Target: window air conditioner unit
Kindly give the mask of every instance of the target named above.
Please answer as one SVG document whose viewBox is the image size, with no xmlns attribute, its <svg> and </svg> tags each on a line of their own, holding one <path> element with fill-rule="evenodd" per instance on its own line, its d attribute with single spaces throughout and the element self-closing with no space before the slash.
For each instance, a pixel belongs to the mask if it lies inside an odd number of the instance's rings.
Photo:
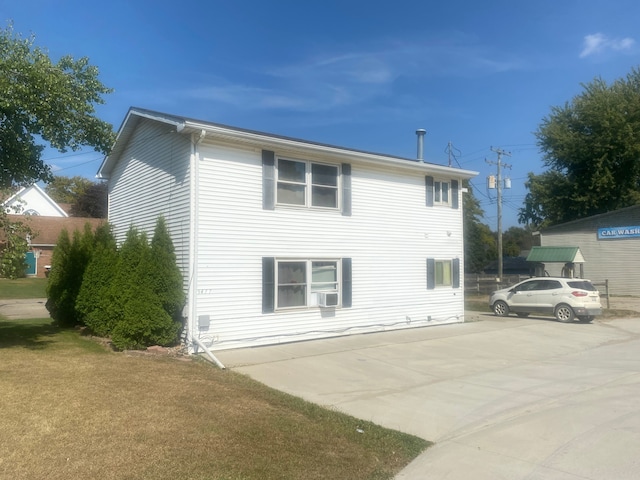
<svg viewBox="0 0 640 480">
<path fill-rule="evenodd" d="M 334 307 L 338 305 L 338 292 L 319 292 L 318 295 L 318 305 L 321 307 Z"/>
</svg>

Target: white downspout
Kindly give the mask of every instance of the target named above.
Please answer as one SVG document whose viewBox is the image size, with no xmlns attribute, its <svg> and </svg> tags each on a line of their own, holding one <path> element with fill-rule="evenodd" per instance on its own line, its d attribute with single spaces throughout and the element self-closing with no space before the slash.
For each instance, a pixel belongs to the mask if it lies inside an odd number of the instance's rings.
<svg viewBox="0 0 640 480">
<path fill-rule="evenodd" d="M 199 166 L 200 160 L 199 155 L 198 146 L 206 136 L 206 132 L 203 128 L 197 137 L 193 133 L 192 140 L 192 149 L 190 158 L 191 168 L 191 173 L 190 177 L 191 185 L 190 189 L 191 193 L 190 199 L 191 207 L 190 244 L 189 248 L 190 254 L 190 278 L 188 292 L 189 297 L 188 316 L 188 326 L 187 339 L 190 343 L 190 350 L 197 351 L 193 346 L 195 344 L 202 348 L 212 360 L 219 368 L 224 369 L 225 367 L 197 337 L 197 323 L 196 319 L 197 307 L 198 275 L 198 244 L 199 212 Z"/>
<path fill-rule="evenodd" d="M 204 351 L 213 362 L 214 363 L 221 369 L 225 369 L 226 367 L 221 363 L 219 359 L 217 359 L 209 349 L 194 335 L 191 340 L 196 343 L 199 347 L 203 349 Z"/>
</svg>

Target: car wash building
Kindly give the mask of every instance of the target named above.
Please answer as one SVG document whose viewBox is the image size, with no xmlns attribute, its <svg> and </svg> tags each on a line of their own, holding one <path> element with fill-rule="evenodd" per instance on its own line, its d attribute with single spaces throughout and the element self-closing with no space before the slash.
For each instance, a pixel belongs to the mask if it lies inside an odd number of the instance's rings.
<svg viewBox="0 0 640 480">
<path fill-rule="evenodd" d="M 640 204 L 618 210 L 573 221 L 547 228 L 539 232 L 541 247 L 567 247 L 564 253 L 576 252 L 578 256 L 574 260 L 575 276 L 589 279 L 595 282 L 609 281 L 609 292 L 614 295 L 640 295 Z M 567 261 L 557 260 L 551 263 L 537 256 L 536 261 L 543 262 L 545 272 L 552 276 L 562 276 Z"/>
</svg>

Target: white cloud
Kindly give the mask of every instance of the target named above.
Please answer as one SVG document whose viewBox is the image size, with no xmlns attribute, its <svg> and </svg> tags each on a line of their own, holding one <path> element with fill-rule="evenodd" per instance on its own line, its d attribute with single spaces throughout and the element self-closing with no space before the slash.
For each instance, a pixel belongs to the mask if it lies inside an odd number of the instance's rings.
<svg viewBox="0 0 640 480">
<path fill-rule="evenodd" d="M 583 48 L 579 56 L 580 58 L 584 58 L 602 53 L 608 50 L 619 51 L 629 51 L 636 43 L 634 39 L 629 37 L 612 39 L 601 33 L 596 33 L 585 36 L 583 42 Z"/>
<path fill-rule="evenodd" d="M 297 62 L 256 70 L 252 75 L 260 81 L 259 87 L 247 82 L 241 85 L 224 78 L 213 78 L 210 85 L 192 89 L 184 93 L 190 97 L 248 109 L 282 109 L 302 111 L 320 111 L 365 104 L 373 99 L 385 97 L 393 91 L 396 81 L 400 78 L 413 82 L 421 82 L 434 77 L 457 77 L 482 76 L 522 69 L 526 65 L 519 59 L 494 52 L 476 42 L 476 38 L 457 37 L 448 39 L 431 39 L 414 41 L 400 40 L 380 42 L 364 48 L 352 48 L 342 52 L 327 51 L 304 58 Z"/>
</svg>

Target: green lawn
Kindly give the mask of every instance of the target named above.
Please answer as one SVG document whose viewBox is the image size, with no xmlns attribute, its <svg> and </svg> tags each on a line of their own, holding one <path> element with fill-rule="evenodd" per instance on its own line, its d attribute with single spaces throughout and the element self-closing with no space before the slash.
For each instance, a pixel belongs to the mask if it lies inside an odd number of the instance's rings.
<svg viewBox="0 0 640 480">
<path fill-rule="evenodd" d="M 221 371 L 204 360 L 181 357 L 138 355 L 112 352 L 75 330 L 61 330 L 52 326 L 49 320 L 8 321 L 0 318 L 0 432 L 0 470 L 9 473 L 12 480 L 42 478 L 50 480 L 76 478 L 173 480 L 177 479 L 390 479 L 430 444 L 425 440 L 380 427 L 274 390 L 232 371 Z"/>
<path fill-rule="evenodd" d="M 37 298 L 42 298 L 46 297 L 46 287 L 48 279 L 44 278 L 24 278 L 13 280 L 2 278 L 0 278 L 0 299 L 14 299 Z"/>
</svg>

